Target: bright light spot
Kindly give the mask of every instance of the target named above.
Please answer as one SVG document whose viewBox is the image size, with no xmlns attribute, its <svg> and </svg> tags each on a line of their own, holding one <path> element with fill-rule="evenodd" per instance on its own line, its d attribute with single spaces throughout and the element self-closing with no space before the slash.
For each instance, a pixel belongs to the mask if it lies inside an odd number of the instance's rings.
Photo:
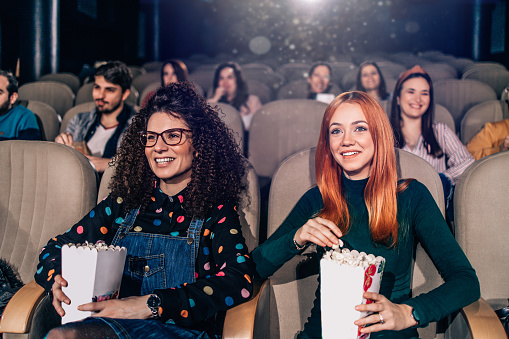
<svg viewBox="0 0 509 339">
<path fill-rule="evenodd" d="M 378 6 L 381 6 L 379 7 L 383 6 L 383 2 L 381 1 L 379 1 L 378 4 Z"/>
<path fill-rule="evenodd" d="M 290 44 L 289 46 L 289 50 L 290 48 L 291 50 L 295 49 L 295 45 L 294 44 Z"/>
<path fill-rule="evenodd" d="M 254 38 L 249 42 L 249 47 L 252 52 L 256 54 L 261 55 L 267 53 L 271 48 L 271 44 L 269 40 L 265 37 L 261 36 L 258 36 Z"/>
<path fill-rule="evenodd" d="M 238 50 L 237 49 L 233 49 L 232 52 L 233 54 L 237 54 L 238 52 Z"/>
<path fill-rule="evenodd" d="M 396 34 L 395 33 L 391 33 L 390 36 L 390 38 L 395 39 L 396 38 Z"/>
<path fill-rule="evenodd" d="M 365 22 L 363 22 L 363 26 L 367 26 L 367 23 Z"/>
<path fill-rule="evenodd" d="M 298 25 L 300 22 L 300 20 L 298 18 L 294 18 L 292 21 L 292 22 L 294 25 Z"/>
</svg>

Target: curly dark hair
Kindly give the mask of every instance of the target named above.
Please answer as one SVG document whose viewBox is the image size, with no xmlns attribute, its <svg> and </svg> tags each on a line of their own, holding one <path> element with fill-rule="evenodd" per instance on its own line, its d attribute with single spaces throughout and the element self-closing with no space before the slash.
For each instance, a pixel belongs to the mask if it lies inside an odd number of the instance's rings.
<svg viewBox="0 0 509 339">
<path fill-rule="evenodd" d="M 207 104 L 205 99 L 196 93 L 192 84 L 188 82 L 179 82 L 170 84 L 157 90 L 155 94 L 133 119 L 131 124 L 125 134 L 120 147 L 113 161 L 117 166 L 110 185 L 111 195 L 114 199 L 120 197 L 124 200 L 126 211 L 139 206 L 144 208 L 150 203 L 154 184 L 158 179 L 152 171 L 145 155 L 145 147 L 141 144 L 138 132 L 146 130 L 148 121 L 154 113 L 164 112 L 183 120 L 192 132 L 192 144 L 195 151 L 191 169 L 191 180 L 186 189 L 186 196 L 183 207 L 190 215 L 202 218 L 207 216 L 219 202 L 232 201 L 239 204 L 240 194 L 245 188 L 244 176 L 247 163 L 234 139 L 231 129 L 226 126 L 219 116 L 217 111 Z"/>
</svg>

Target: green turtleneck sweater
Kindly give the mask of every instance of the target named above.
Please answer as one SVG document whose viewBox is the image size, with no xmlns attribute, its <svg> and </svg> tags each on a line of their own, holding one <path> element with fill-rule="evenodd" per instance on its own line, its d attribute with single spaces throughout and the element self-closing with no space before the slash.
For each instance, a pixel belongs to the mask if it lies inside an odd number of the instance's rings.
<svg viewBox="0 0 509 339">
<path fill-rule="evenodd" d="M 347 247 L 386 258 L 386 263 L 381 284 L 380 293 L 395 303 L 402 303 L 412 306 L 420 317 L 420 326 L 427 326 L 429 322 L 438 321 L 453 312 L 477 300 L 480 296 L 479 282 L 473 268 L 451 233 L 443 217 L 432 196 L 425 186 L 416 180 L 411 181 L 408 187 L 397 196 L 399 232 L 397 248 L 388 248 L 373 242 L 369 232 L 368 213 L 364 199 L 364 190 L 368 179 L 354 181 L 342 176 L 343 190 L 348 202 L 350 217 L 350 231 L 342 237 Z M 253 251 L 252 257 L 256 265 L 257 274 L 263 278 L 269 277 L 287 261 L 299 252 L 292 241 L 297 230 L 309 219 L 314 217 L 323 207 L 323 200 L 319 190 L 316 186 L 305 193 L 280 227 L 261 245 Z M 411 282 L 412 261 L 416 242 L 420 242 L 433 261 L 444 282 L 441 286 L 429 292 L 412 297 L 410 288 Z M 315 304 L 304 330 L 304 337 L 321 338 L 319 288 L 317 289 Z M 388 331 L 372 333 L 371 338 L 409 338 L 418 337 L 415 327 L 398 332 Z M 319 257 L 323 252 L 323 248 L 319 248 Z"/>
</svg>

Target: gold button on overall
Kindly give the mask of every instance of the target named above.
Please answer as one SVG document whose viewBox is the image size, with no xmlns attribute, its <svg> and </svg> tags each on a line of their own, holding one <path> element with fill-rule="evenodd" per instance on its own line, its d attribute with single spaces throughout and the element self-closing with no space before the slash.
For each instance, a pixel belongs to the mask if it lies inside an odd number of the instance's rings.
<svg viewBox="0 0 509 339">
<path fill-rule="evenodd" d="M 145 273 L 146 272 L 149 272 L 150 270 L 150 268 L 147 264 L 144 268 Z"/>
</svg>

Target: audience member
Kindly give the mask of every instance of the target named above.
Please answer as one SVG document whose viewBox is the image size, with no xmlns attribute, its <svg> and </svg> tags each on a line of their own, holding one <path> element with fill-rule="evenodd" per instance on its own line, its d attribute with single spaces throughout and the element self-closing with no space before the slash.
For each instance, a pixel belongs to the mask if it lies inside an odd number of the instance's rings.
<svg viewBox="0 0 509 339">
<path fill-rule="evenodd" d="M 226 62 L 217 67 L 214 75 L 212 96 L 209 98 L 209 102 L 214 103 L 221 102 L 229 104 L 239 110 L 241 117 L 243 121 L 245 130 L 249 130 L 252 119 L 257 110 L 262 106 L 260 99 L 255 95 L 249 94 L 247 84 L 243 78 L 240 66 L 236 63 L 232 62 Z"/>
<path fill-rule="evenodd" d="M 41 135 L 36 117 L 33 112 L 21 105 L 16 105 L 18 97 L 18 82 L 12 73 L 0 69 L 0 140 L 41 140 Z"/>
<path fill-rule="evenodd" d="M 309 71 L 307 80 L 308 84 L 308 99 L 312 99 L 324 102 L 328 104 L 334 99 L 335 95 L 330 92 L 332 86 L 331 82 L 332 70 L 329 64 L 322 62 L 317 62 L 312 65 Z"/>
<path fill-rule="evenodd" d="M 79 143 L 86 143 L 84 153 L 99 173 L 104 172 L 121 142 L 122 137 L 135 113 L 135 109 L 124 102 L 129 97 L 132 78 L 130 71 L 124 63 L 119 61 L 111 61 L 97 68 L 94 77 L 93 97 L 96 106 L 92 111 L 81 113 L 70 120 L 65 132 L 56 137 L 55 141 L 64 144 L 78 148 Z"/>
<path fill-rule="evenodd" d="M 446 124 L 434 122 L 434 106 L 432 81 L 429 75 L 418 65 L 402 74 L 398 80 L 393 95 L 391 121 L 397 146 L 402 149 L 417 155 L 429 162 L 438 172 L 442 181 L 449 220 L 453 218 L 451 201 L 453 194 L 454 186 L 465 169 L 474 162 L 474 158 L 467 150 L 456 135 Z"/>
<path fill-rule="evenodd" d="M 506 120 L 490 123 L 486 123 L 482 130 L 475 135 L 467 144 L 467 150 L 473 155 L 476 160 L 478 160 L 484 157 L 501 151 L 505 151 L 509 150 L 509 119 L 504 119 Z M 508 93 L 509 87 L 504 90 Z"/>
<path fill-rule="evenodd" d="M 188 79 L 188 71 L 187 67 L 184 62 L 176 59 L 170 59 L 164 61 L 161 67 L 161 86 L 165 86 L 171 83 L 187 81 Z M 141 107 L 145 107 L 149 100 L 154 95 L 156 91 L 153 91 L 146 96 L 142 102 Z"/>
<path fill-rule="evenodd" d="M 224 311 L 248 300 L 252 292 L 253 263 L 249 257 L 237 212 L 241 194 L 244 188 L 243 179 L 246 164 L 231 132 L 218 115 L 194 89 L 191 84 L 184 82 L 160 88 L 141 111 L 135 115 L 114 161 L 117 165 L 111 186 L 112 193 L 67 232 L 50 240 L 40 254 L 36 280 L 53 298 L 53 306 L 61 317 L 65 314 L 62 303 L 72 304 L 61 288 L 68 285 L 61 273 L 61 245 L 70 243 L 101 242 L 127 247 L 127 258 L 118 299 L 76 305 L 79 310 L 97 312 L 83 321 L 69 323 L 50 332 L 47 338 L 142 338 L 148 333 L 154 338 L 216 338 L 220 335 L 224 317 Z M 153 263 L 150 274 L 136 272 L 135 266 L 146 267 L 147 263 Z"/>
<path fill-rule="evenodd" d="M 413 179 L 397 180 L 396 158 L 391 127 L 387 115 L 377 101 L 364 92 L 346 92 L 337 97 L 325 110 L 315 157 L 315 167 L 318 186 L 307 191 L 274 234 L 252 252 L 258 276 L 265 278 L 270 276 L 294 256 L 300 253 L 311 243 L 317 244 L 318 259 L 323 256 L 325 249 L 339 244 L 340 238 L 348 249 L 384 257 L 386 261 L 379 293 L 365 292 L 363 297 L 374 302 L 356 306 L 353 311 L 367 311 L 373 313 L 355 321 L 361 334 L 371 333 L 371 338 L 418 338 L 416 327 L 425 327 L 431 322 L 437 321 L 477 300 L 480 295 L 479 283 L 474 270 L 450 231 L 433 197 L 424 185 Z M 435 290 L 412 297 L 411 288 L 411 276 L 414 254 L 418 240 L 426 249 L 445 282 Z M 313 308 L 303 331 L 297 338 L 321 338 L 320 286 L 318 287 Z M 312 264 L 319 265 L 318 260 L 313 260 Z"/>
<path fill-rule="evenodd" d="M 387 92 L 384 78 L 378 66 L 375 62 L 367 61 L 361 64 L 357 76 L 356 85 L 356 89 L 367 93 L 375 99 L 380 101 L 381 100 L 387 100 L 390 98 L 390 94 Z"/>
</svg>

